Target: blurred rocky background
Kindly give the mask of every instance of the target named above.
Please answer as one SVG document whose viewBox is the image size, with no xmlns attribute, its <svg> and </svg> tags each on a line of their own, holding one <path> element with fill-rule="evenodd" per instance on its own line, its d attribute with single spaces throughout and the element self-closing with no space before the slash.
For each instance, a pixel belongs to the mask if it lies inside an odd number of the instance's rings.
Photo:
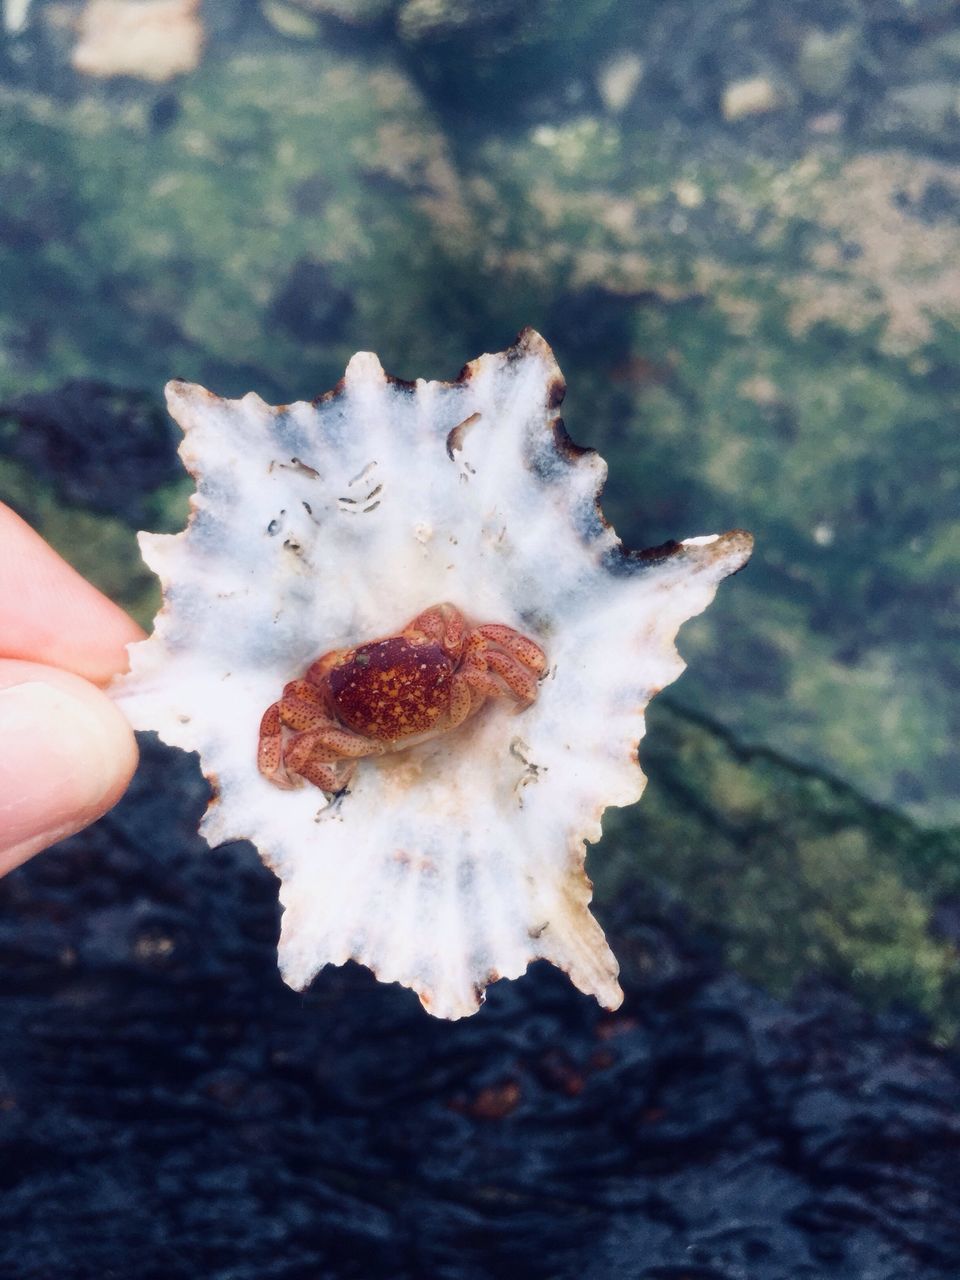
<svg viewBox="0 0 960 1280">
<path fill-rule="evenodd" d="M 445 378 L 531 323 L 551 342 L 568 380 L 567 429 L 611 464 L 603 508 L 629 546 L 745 525 L 758 536 L 754 561 L 680 637 L 691 671 L 653 706 L 642 758 L 652 781 L 638 809 L 612 814 L 588 864 L 625 973 L 626 1011 L 605 1017 L 539 967 L 456 1029 L 427 1022 L 410 993 L 377 989 L 358 971 L 324 973 L 306 998 L 283 989 L 272 966 L 278 918 L 272 881 L 245 845 L 204 853 L 193 834 L 203 789 L 194 764 L 150 743 L 135 790 L 116 814 L 0 884 L 0 1278 L 84 1277 L 567 1276 L 694 1279 L 955 1276 L 960 1264 L 956 1036 L 960 1018 L 960 10 L 957 0 L 630 0 L 0 0 L 0 493 L 72 562 L 148 626 L 158 599 L 133 531 L 181 527 L 188 493 L 160 392 L 171 375 L 281 403 L 327 390 L 354 349 L 374 349 L 393 374 Z"/>
</svg>

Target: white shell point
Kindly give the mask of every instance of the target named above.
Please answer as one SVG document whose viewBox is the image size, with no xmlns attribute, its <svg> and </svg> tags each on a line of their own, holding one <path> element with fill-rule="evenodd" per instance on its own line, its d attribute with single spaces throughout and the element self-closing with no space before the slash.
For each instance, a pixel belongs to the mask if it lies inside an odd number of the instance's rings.
<svg viewBox="0 0 960 1280">
<path fill-rule="evenodd" d="M 565 385 L 548 344 L 528 328 L 506 352 L 478 357 L 453 383 L 391 380 L 372 353 L 355 354 L 340 385 L 317 401 L 271 408 L 253 393 L 232 402 L 180 381 L 168 384 L 169 409 L 185 433 L 180 456 L 198 483 L 188 528 L 176 536 L 140 535 L 143 557 L 163 582 L 164 604 L 149 640 L 130 646 L 131 671 L 110 690 L 137 730 L 155 730 L 166 743 L 197 752 L 216 793 L 200 827 L 209 844 L 249 838 L 281 881 L 280 969 L 287 984 L 302 990 L 324 965 L 355 959 L 384 980 L 411 987 L 431 1014 L 452 1019 L 476 1012 L 488 982 L 519 975 L 537 958 L 548 959 L 608 1009 L 621 1004 L 618 965 L 590 909 L 584 843 L 600 839 L 603 809 L 637 802 L 646 783 L 636 756 L 648 700 L 684 669 L 673 643 L 680 624 L 707 607 L 719 582 L 747 562 L 753 539 L 741 530 L 636 553 L 625 551 L 596 506 L 607 468 L 599 456 L 572 445 L 557 414 Z M 550 667 L 535 703 L 519 714 L 509 700 L 494 700 L 458 730 L 396 754 L 361 761 L 346 793 L 331 802 L 313 785 L 282 792 L 257 772 L 256 751 L 260 716 L 321 652 L 395 634 L 423 609 L 447 600 L 476 622 L 502 622 L 534 638 L 546 651 Z"/>
</svg>

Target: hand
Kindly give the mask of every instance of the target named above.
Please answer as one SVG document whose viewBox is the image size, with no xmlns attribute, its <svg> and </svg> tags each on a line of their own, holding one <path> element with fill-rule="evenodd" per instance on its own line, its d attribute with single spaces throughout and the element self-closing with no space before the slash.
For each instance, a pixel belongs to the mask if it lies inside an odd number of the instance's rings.
<svg viewBox="0 0 960 1280">
<path fill-rule="evenodd" d="M 0 503 L 0 876 L 53 843 L 87 826 L 114 805 L 126 789 L 137 763 L 137 748 L 129 724 L 101 690 L 113 675 L 127 668 L 126 643 L 144 638 L 139 626 L 66 563 L 16 514 Z"/>
</svg>

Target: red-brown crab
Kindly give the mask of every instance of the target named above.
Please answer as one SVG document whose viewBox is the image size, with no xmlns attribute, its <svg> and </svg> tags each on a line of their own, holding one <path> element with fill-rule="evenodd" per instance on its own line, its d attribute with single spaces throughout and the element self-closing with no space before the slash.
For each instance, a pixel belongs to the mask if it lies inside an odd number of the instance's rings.
<svg viewBox="0 0 960 1280">
<path fill-rule="evenodd" d="M 422 611 L 399 633 L 350 648 L 331 650 L 312 663 L 304 677 L 286 684 L 280 700 L 269 707 L 261 720 L 258 751 L 258 770 L 279 788 L 291 788 L 304 779 L 326 792 L 339 792 L 348 784 L 359 758 L 401 750 L 456 728 L 476 713 L 489 698 L 512 697 L 522 708 L 532 703 L 547 665 L 545 653 L 534 641 L 504 624 L 471 625 L 457 607 L 445 602 Z"/>
</svg>

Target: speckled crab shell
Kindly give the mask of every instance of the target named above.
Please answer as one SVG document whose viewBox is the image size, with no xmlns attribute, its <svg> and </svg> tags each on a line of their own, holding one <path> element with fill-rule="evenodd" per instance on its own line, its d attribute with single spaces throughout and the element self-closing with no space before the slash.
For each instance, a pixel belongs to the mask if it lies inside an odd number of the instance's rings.
<svg viewBox="0 0 960 1280">
<path fill-rule="evenodd" d="M 280 967 L 289 985 L 303 989 L 324 965 L 354 960 L 414 990 L 430 1013 L 452 1019 L 475 1012 L 490 981 L 520 975 L 534 958 L 547 958 L 609 1009 L 621 1003 L 618 966 L 590 909 L 584 842 L 599 840 L 604 808 L 638 801 L 645 781 L 636 757 L 648 700 L 684 668 L 673 643 L 680 623 L 706 608 L 720 580 L 746 563 L 752 539 L 742 531 L 672 543 L 640 554 L 624 550 L 597 506 L 607 467 L 596 453 L 571 444 L 558 415 L 565 384 L 547 342 L 528 328 L 509 350 L 473 360 L 455 382 L 400 382 L 387 376 L 374 354 L 357 353 L 338 387 L 315 402 L 270 407 L 253 393 L 233 402 L 181 381 L 168 384 L 169 409 L 186 433 L 180 456 L 198 483 L 188 528 L 176 536 L 140 535 L 144 559 L 163 581 L 164 603 L 151 638 L 130 648 L 131 670 L 112 690 L 136 729 L 155 729 L 165 742 L 197 753 L 215 792 L 200 829 L 210 844 L 247 837 L 281 880 Z M 539 641 L 550 666 L 534 705 L 521 712 L 495 700 L 459 730 L 394 755 L 361 762 L 347 793 L 330 801 L 313 786 L 280 792 L 256 771 L 256 742 L 261 713 L 321 652 L 393 633 L 426 606 L 449 600 L 473 620 L 506 623 Z"/>
</svg>

